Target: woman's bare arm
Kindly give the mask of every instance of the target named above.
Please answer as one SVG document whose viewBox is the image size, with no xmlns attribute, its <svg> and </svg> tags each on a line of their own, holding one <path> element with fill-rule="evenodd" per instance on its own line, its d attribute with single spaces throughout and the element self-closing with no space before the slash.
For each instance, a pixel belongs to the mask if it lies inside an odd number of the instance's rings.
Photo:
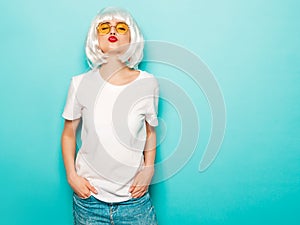
<svg viewBox="0 0 300 225">
<path fill-rule="evenodd" d="M 86 198 L 90 196 L 91 191 L 97 194 L 97 190 L 85 179 L 77 175 L 75 168 L 76 141 L 76 131 L 78 126 L 80 122 L 80 119 L 77 119 L 72 121 L 70 120 L 65 120 L 64 128 L 61 139 L 62 148 L 62 152 L 64 163 L 65 168 L 68 182 L 74 191 L 79 197 Z"/>
<path fill-rule="evenodd" d="M 65 120 L 63 133 L 62 134 L 61 142 L 62 146 L 62 151 L 64 163 L 66 171 L 66 174 L 68 179 L 76 173 L 74 164 L 76 148 L 76 132 L 79 122 L 80 124 L 80 119 L 78 119 L 73 121 L 69 120 Z"/>
<path fill-rule="evenodd" d="M 133 183 L 130 188 L 129 191 L 134 199 L 142 196 L 146 193 L 151 182 L 152 178 L 154 174 L 154 165 L 156 153 L 156 135 L 155 128 L 146 123 L 147 137 L 145 146 L 144 151 L 144 166 L 142 170 L 135 176 Z"/>
</svg>

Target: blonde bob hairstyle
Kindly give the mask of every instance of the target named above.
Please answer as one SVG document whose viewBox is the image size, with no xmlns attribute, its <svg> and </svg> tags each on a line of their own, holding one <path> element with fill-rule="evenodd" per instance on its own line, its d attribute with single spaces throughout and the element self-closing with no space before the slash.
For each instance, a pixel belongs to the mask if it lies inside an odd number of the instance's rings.
<svg viewBox="0 0 300 225">
<path fill-rule="evenodd" d="M 91 69 L 98 67 L 107 61 L 105 59 L 107 56 L 103 53 L 99 47 L 97 35 L 97 29 L 98 24 L 107 21 L 115 19 L 116 20 L 124 22 L 129 26 L 130 32 L 130 44 L 127 50 L 123 55 L 119 56 L 119 59 L 129 67 L 132 68 L 137 68 L 139 64 L 143 57 L 144 39 L 142 34 L 137 24 L 129 12 L 124 9 L 115 7 L 108 7 L 101 10 L 94 19 L 91 24 L 87 35 L 85 51 L 86 53 L 88 63 Z"/>
</svg>

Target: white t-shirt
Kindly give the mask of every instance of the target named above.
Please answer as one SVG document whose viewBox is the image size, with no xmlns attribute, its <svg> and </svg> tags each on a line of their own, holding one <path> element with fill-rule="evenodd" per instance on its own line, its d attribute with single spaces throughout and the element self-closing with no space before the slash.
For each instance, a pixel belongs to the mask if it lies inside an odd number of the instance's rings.
<svg viewBox="0 0 300 225">
<path fill-rule="evenodd" d="M 139 76 L 131 82 L 125 85 L 114 85 L 103 80 L 97 68 L 84 74 L 72 77 L 67 100 L 62 116 L 68 120 L 74 120 L 82 117 L 81 140 L 82 144 L 76 157 L 75 167 L 78 175 L 87 179 L 98 191 L 97 195 L 92 193 L 94 197 L 106 202 L 121 202 L 132 198 L 129 189 L 137 172 L 140 170 L 144 163 L 143 154 L 146 138 L 146 121 L 152 126 L 158 126 L 157 113 L 159 85 L 154 76 L 144 71 L 140 71 Z"/>
</svg>

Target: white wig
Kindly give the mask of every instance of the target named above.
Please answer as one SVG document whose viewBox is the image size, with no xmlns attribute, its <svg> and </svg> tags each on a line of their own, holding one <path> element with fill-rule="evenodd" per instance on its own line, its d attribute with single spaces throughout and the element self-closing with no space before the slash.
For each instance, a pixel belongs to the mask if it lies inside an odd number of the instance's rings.
<svg viewBox="0 0 300 225">
<path fill-rule="evenodd" d="M 142 59 L 143 55 L 144 41 L 143 36 L 139 29 L 137 24 L 128 11 L 121 8 L 111 7 L 107 7 L 100 11 L 97 15 L 92 22 L 86 38 L 86 47 L 85 49 L 88 63 L 91 68 L 99 67 L 101 64 L 106 63 L 106 57 L 99 47 L 97 35 L 97 27 L 99 23 L 115 19 L 124 22 L 129 26 L 130 32 L 130 43 L 129 47 L 125 53 L 118 58 L 122 61 L 120 62 L 126 63 L 128 67 L 132 68 L 136 68 Z"/>
</svg>

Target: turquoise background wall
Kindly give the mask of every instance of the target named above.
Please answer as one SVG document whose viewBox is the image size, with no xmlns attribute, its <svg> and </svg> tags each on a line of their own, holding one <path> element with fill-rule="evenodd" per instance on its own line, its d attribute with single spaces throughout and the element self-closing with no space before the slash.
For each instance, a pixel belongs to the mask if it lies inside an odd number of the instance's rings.
<svg viewBox="0 0 300 225">
<path fill-rule="evenodd" d="M 227 127 L 225 137 L 218 156 L 212 165 L 201 174 L 198 170 L 199 162 L 209 139 L 211 124 L 210 108 L 204 93 L 194 87 L 182 72 L 171 66 L 155 63 L 143 63 L 143 68 L 180 85 L 186 92 L 196 108 L 199 116 L 200 134 L 197 148 L 189 160 L 174 176 L 152 186 L 151 191 L 159 222 L 164 225 L 199 224 L 211 225 L 296 224 L 300 223 L 300 106 L 299 102 L 300 94 L 300 18 L 299 14 L 300 2 L 295 0 L 277 1 L 240 1 L 236 0 L 220 1 L 187 0 L 183 1 L 149 1 L 51 0 L 1 1 L 0 39 L 1 78 L 0 87 L 1 116 L 0 137 L 0 163 L 1 185 L 0 224 L 7 225 L 24 224 L 63 225 L 72 224 L 71 190 L 66 182 L 60 147 L 60 137 L 63 125 L 62 112 L 71 76 L 83 73 L 88 69 L 84 59 L 84 39 L 91 20 L 100 8 L 110 5 L 122 6 L 130 10 L 142 28 L 146 39 L 172 42 L 193 52 L 206 63 L 214 74 L 222 91 L 226 106 Z M 157 162 L 162 161 L 175 151 L 180 125 L 176 120 L 180 115 L 165 101 L 161 101 L 160 117 L 167 127 L 166 132 L 159 130 L 166 137 L 158 149 Z"/>
</svg>

